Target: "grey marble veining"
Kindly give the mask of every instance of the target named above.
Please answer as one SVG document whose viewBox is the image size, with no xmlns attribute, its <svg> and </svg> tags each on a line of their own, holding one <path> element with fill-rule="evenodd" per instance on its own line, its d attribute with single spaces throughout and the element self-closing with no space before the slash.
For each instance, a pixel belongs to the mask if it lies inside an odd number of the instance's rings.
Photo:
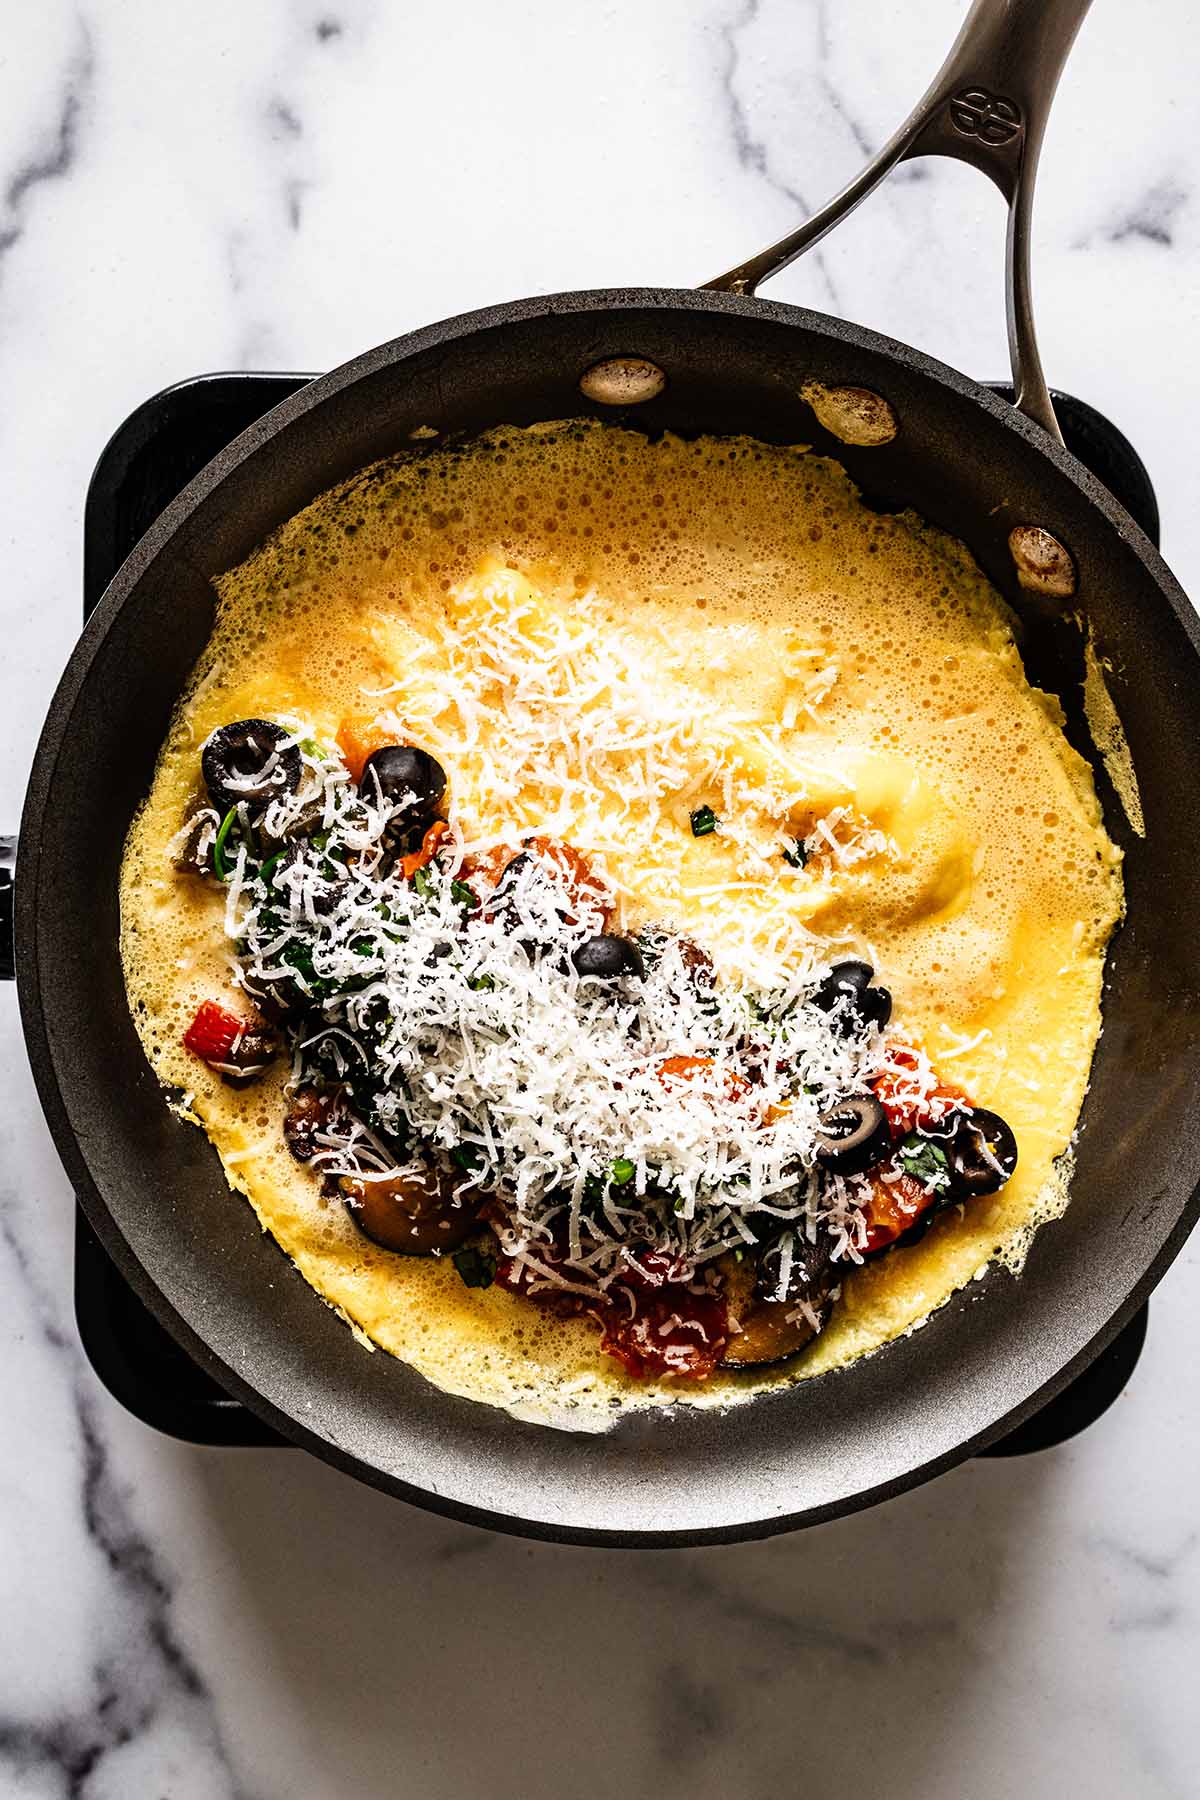
<svg viewBox="0 0 1200 1800">
<path fill-rule="evenodd" d="M 97 1385 L 77 1345 L 70 1294 L 71 1198 L 31 1092 L 12 993 L 0 994 L 0 1411 L 0 1796 L 23 1800 L 343 1800 L 782 1794 L 1191 1800 L 1200 1790 L 1200 1729 L 1193 1690 L 1200 1624 L 1198 1252 L 1187 1249 L 1155 1299 L 1148 1347 L 1132 1389 L 1086 1438 L 1032 1460 L 972 1464 L 887 1507 L 793 1538 L 729 1549 L 627 1555 L 529 1544 L 454 1525 L 386 1500 L 294 1452 L 200 1451 L 156 1436 L 125 1415 Z M 529 291 L 705 279 L 775 238 L 846 179 L 910 107 L 956 29 L 964 1 L 779 0 L 518 0 L 514 5 L 219 0 L 180 9 L 136 0 L 10 8 L 0 42 L 0 618 L 7 653 L 0 723 L 0 828 L 15 821 L 38 725 L 78 626 L 82 497 L 109 431 L 146 395 L 195 371 L 222 367 L 321 368 L 428 319 Z M 1168 559 L 1200 591 L 1189 422 L 1200 385 L 1200 160 L 1187 77 L 1200 43 L 1184 0 L 1143 10 L 1098 0 L 1068 70 L 1044 152 L 1034 259 L 1043 348 L 1051 379 L 1106 408 L 1142 449 L 1159 489 Z M 771 291 L 878 326 L 983 376 L 1003 373 L 1002 211 L 970 170 L 932 163 L 907 169 Z"/>
</svg>

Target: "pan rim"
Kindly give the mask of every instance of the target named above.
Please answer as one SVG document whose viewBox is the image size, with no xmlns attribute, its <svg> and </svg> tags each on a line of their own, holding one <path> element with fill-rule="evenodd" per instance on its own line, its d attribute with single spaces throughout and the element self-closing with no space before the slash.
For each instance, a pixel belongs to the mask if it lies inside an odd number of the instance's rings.
<svg viewBox="0 0 1200 1800">
<path fill-rule="evenodd" d="M 454 316 L 380 345 L 299 389 L 221 451 L 162 513 L 116 574 L 73 651 L 51 702 L 35 754 L 22 821 L 16 904 L 18 983 L 22 1021 L 38 1091 L 57 1149 L 85 1213 L 125 1277 L 171 1332 L 216 1379 L 281 1434 L 370 1484 L 445 1516 L 527 1537 L 614 1547 L 680 1547 L 765 1537 L 850 1513 L 906 1491 L 966 1459 L 1035 1412 L 1110 1343 L 1177 1255 L 1200 1210 L 1200 1185 L 1194 1190 L 1150 1265 L 1109 1321 L 1056 1373 L 1019 1404 L 951 1450 L 857 1494 L 800 1511 L 677 1530 L 633 1530 L 571 1525 L 497 1512 L 413 1485 L 350 1454 L 275 1405 L 232 1368 L 171 1305 L 123 1237 L 71 1126 L 42 1006 L 36 931 L 40 877 L 40 824 L 53 783 L 61 734 L 102 643 L 124 604 L 194 511 L 243 463 L 295 422 L 375 371 L 439 346 L 450 346 L 497 327 L 563 312 L 709 311 L 797 326 L 819 337 L 875 352 L 981 406 L 1058 469 L 1131 545 L 1148 569 L 1195 652 L 1200 655 L 1200 621 L 1156 549 L 1103 486 L 1067 452 L 990 390 L 897 340 L 807 309 L 708 291 L 661 289 L 611 289 L 537 297 Z"/>
</svg>

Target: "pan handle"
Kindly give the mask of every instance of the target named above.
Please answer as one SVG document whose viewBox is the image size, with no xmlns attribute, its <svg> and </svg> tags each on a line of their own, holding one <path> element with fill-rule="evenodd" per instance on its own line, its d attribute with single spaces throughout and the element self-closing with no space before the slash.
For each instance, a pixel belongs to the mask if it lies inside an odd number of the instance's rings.
<svg viewBox="0 0 1200 1800">
<path fill-rule="evenodd" d="M 0 836 L 0 979 L 13 979 L 15 975 L 14 909 L 14 888 L 17 839 L 10 836 Z"/>
<path fill-rule="evenodd" d="M 966 161 L 994 181 L 1007 202 L 1006 293 L 1009 348 L 1017 408 L 1062 442 L 1037 348 L 1030 285 L 1030 231 L 1037 162 L 1050 107 L 1064 63 L 1091 0 L 975 0 L 947 59 L 914 110 L 866 168 L 851 183 L 797 229 L 755 257 L 704 285 L 710 289 L 752 296 L 761 282 L 784 269 L 837 225 L 902 161 L 934 154 Z"/>
</svg>

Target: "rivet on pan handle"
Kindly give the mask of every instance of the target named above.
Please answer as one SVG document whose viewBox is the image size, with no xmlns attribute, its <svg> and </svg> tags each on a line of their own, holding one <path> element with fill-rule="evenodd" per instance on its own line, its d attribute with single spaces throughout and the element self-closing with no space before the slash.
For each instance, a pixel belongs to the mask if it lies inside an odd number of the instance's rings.
<svg viewBox="0 0 1200 1800">
<path fill-rule="evenodd" d="M 13 979 L 15 975 L 14 911 L 14 888 L 17 839 L 11 836 L 0 836 L 0 979 Z"/>
<path fill-rule="evenodd" d="M 898 163 L 929 154 L 961 159 L 992 178 L 1009 206 L 1006 258 L 1007 322 L 1016 406 L 1061 442 L 1037 346 L 1032 308 L 1029 259 L 1032 204 L 1038 158 L 1051 103 L 1063 65 L 1091 0 L 976 0 L 942 68 L 910 116 L 865 169 L 850 184 L 796 230 L 749 261 L 704 285 L 711 289 L 752 295 L 762 282 L 789 265 L 850 213 Z"/>
</svg>

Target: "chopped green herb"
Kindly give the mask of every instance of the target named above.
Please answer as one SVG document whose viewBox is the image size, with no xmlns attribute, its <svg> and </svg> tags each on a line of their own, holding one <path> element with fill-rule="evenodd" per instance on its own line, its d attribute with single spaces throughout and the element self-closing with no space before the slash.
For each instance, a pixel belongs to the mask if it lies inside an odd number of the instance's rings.
<svg viewBox="0 0 1200 1800">
<path fill-rule="evenodd" d="M 714 833 L 718 829 L 719 821 L 717 816 L 711 807 L 706 804 L 694 810 L 690 814 L 691 831 L 694 837 L 700 837 Z"/>
<path fill-rule="evenodd" d="M 636 1173 L 636 1167 L 633 1162 L 625 1158 L 619 1158 L 614 1160 L 610 1166 L 609 1178 L 612 1185 L 623 1186 L 629 1183 L 634 1177 Z"/>
<path fill-rule="evenodd" d="M 797 839 L 789 846 L 784 848 L 782 855 L 784 861 L 794 868 L 803 869 L 806 865 L 809 857 L 809 853 L 806 841 Z"/>
<path fill-rule="evenodd" d="M 945 1187 L 949 1180 L 949 1167 L 947 1155 L 939 1144 L 917 1133 L 911 1133 L 901 1144 L 898 1154 L 898 1160 L 905 1174 L 927 1186 L 932 1183 Z"/>
<path fill-rule="evenodd" d="M 318 760 L 325 761 L 328 757 L 328 751 L 312 737 L 307 737 L 299 740 L 299 747 L 302 751 Z"/>
<path fill-rule="evenodd" d="M 479 1247 L 467 1245 L 453 1254 L 452 1261 L 464 1284 L 470 1288 L 486 1288 L 493 1284 L 497 1265 L 495 1257 Z"/>
<path fill-rule="evenodd" d="M 259 872 L 260 878 L 265 881 L 269 881 L 273 871 L 284 855 L 285 851 L 281 850 L 276 852 L 263 863 Z"/>
<path fill-rule="evenodd" d="M 419 895 L 424 899 L 428 899 L 433 896 L 436 886 L 435 880 L 431 877 L 427 869 L 421 868 L 416 870 L 412 878 L 412 884 Z"/>
<path fill-rule="evenodd" d="M 450 1158 L 459 1168 L 469 1173 L 477 1172 L 485 1163 L 484 1153 L 480 1146 L 469 1144 L 461 1144 L 451 1149 Z"/>
<path fill-rule="evenodd" d="M 474 991 L 493 991 L 496 984 L 494 978 L 490 975 L 485 973 L 469 978 L 468 987 Z"/>
<path fill-rule="evenodd" d="M 219 879 L 223 881 L 229 879 L 223 853 L 224 848 L 234 821 L 237 817 L 237 805 L 231 807 L 222 820 L 213 845 L 212 857 L 214 869 Z"/>
<path fill-rule="evenodd" d="M 477 909 L 480 903 L 474 892 L 468 884 L 458 879 L 454 879 L 451 884 L 451 894 L 455 902 L 471 910 Z"/>
</svg>

